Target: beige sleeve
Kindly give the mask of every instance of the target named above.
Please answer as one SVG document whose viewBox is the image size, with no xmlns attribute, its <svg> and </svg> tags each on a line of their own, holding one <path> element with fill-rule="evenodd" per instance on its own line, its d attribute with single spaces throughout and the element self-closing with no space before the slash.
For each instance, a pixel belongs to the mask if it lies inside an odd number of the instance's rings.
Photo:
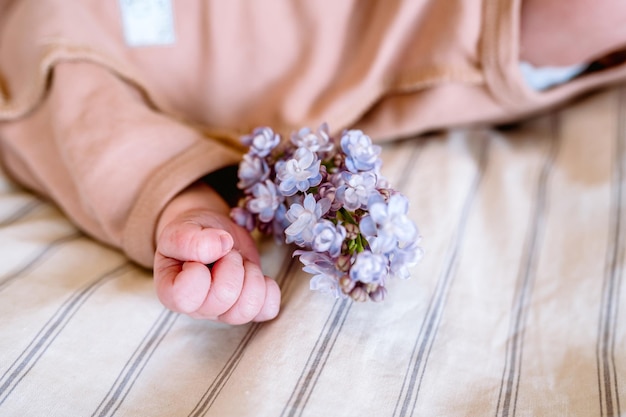
<svg viewBox="0 0 626 417">
<path fill-rule="evenodd" d="M 107 244 L 120 248 L 133 260 L 146 267 L 151 267 L 154 253 L 154 231 L 161 211 L 172 197 L 205 174 L 238 161 L 238 152 L 217 141 L 206 137 L 199 132 L 148 107 L 137 90 L 103 67 L 87 62 L 61 62 L 55 66 L 47 96 L 37 108 L 28 115 L 16 120 L 0 122 L 0 154 L 7 169 L 22 184 L 51 199 L 84 231 Z"/>
</svg>

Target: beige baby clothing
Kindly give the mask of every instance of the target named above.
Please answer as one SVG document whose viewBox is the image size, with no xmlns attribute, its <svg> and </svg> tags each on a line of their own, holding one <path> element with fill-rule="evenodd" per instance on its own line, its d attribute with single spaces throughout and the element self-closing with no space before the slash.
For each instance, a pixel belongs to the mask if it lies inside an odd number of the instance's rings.
<svg viewBox="0 0 626 417">
<path fill-rule="evenodd" d="M 0 155 L 8 172 L 25 186 L 54 200 L 82 229 L 103 242 L 123 249 L 134 261 L 151 267 L 154 250 L 154 229 L 163 208 L 172 197 L 205 174 L 238 161 L 242 150 L 236 137 L 262 124 L 284 133 L 302 127 L 328 122 L 334 133 L 348 127 L 359 127 L 379 142 L 460 124 L 507 122 L 548 108 L 584 91 L 626 78 L 626 66 L 622 65 L 583 76 L 547 91 L 537 92 L 526 86 L 518 67 L 520 0 L 359 0 L 268 0 L 264 1 L 228 0 L 0 0 Z M 145 23 L 148 32 L 139 31 Z"/>
</svg>

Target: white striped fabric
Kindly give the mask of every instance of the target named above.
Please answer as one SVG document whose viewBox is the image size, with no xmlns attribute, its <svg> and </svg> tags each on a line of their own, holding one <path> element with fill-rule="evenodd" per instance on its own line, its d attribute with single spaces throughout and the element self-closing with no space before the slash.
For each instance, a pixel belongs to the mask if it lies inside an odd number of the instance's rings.
<svg viewBox="0 0 626 417">
<path fill-rule="evenodd" d="M 128 262 L 122 255 L 81 235 L 54 207 L 15 186 L 0 174 L 0 416 L 497 416 L 626 416 L 626 287 L 623 276 L 626 246 L 626 88 L 617 88 L 593 95 L 563 110 L 509 128 L 456 130 L 385 145 L 383 170 L 393 185 L 411 197 L 411 217 L 420 225 L 426 254 L 408 281 L 391 281 L 387 299 L 381 304 L 359 304 L 309 292 L 308 278 L 286 248 L 261 242 L 265 270 L 280 282 L 284 298 L 281 316 L 274 322 L 235 327 L 190 319 L 167 311 L 156 301 L 149 273 Z"/>
</svg>

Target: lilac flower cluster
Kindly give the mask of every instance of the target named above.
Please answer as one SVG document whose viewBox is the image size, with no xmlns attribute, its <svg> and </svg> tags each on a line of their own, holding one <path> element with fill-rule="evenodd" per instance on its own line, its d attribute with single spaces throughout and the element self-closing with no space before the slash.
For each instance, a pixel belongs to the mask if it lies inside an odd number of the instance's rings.
<svg viewBox="0 0 626 417">
<path fill-rule="evenodd" d="M 292 243 L 302 248 L 293 252 L 304 265 L 304 271 L 313 275 L 310 284 L 311 289 L 331 293 L 338 297 L 351 297 L 358 301 L 372 300 L 379 301 L 385 298 L 387 278 L 392 277 L 408 278 L 410 268 L 418 262 L 422 254 L 418 229 L 408 216 L 408 201 L 404 196 L 391 188 L 380 172 L 381 163 L 379 146 L 373 145 L 371 139 L 360 130 L 344 131 L 338 141 L 329 134 L 328 126 L 324 124 L 315 131 L 305 128 L 293 133 L 288 141 L 282 141 L 280 136 L 268 127 L 258 128 L 241 140 L 250 148 L 239 166 L 239 188 L 245 192 L 237 207 L 232 210 L 231 216 L 240 225 L 251 231 L 256 228 L 265 234 L 272 234 L 279 242 Z"/>
</svg>

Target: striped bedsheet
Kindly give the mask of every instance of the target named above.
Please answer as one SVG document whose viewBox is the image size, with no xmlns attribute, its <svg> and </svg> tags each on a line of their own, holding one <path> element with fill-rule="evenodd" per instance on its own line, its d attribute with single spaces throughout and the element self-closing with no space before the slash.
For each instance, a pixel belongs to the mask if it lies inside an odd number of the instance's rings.
<svg viewBox="0 0 626 417">
<path fill-rule="evenodd" d="M 0 178 L 0 416 L 585 416 L 626 416 L 626 286 L 623 278 L 626 244 L 626 89 L 616 88 L 587 97 L 561 110 L 506 129 L 457 129 L 383 146 L 384 172 L 393 185 L 411 198 L 410 215 L 421 228 L 425 256 L 408 281 L 390 281 L 388 297 L 382 304 L 361 304 L 309 292 L 308 277 L 286 247 L 260 242 L 266 272 L 276 278 L 284 292 L 281 316 L 270 323 L 234 327 L 191 319 L 165 310 L 156 300 L 149 271 L 141 270 L 118 253 L 80 234 L 54 206 L 15 186 L 3 173 Z"/>
</svg>

